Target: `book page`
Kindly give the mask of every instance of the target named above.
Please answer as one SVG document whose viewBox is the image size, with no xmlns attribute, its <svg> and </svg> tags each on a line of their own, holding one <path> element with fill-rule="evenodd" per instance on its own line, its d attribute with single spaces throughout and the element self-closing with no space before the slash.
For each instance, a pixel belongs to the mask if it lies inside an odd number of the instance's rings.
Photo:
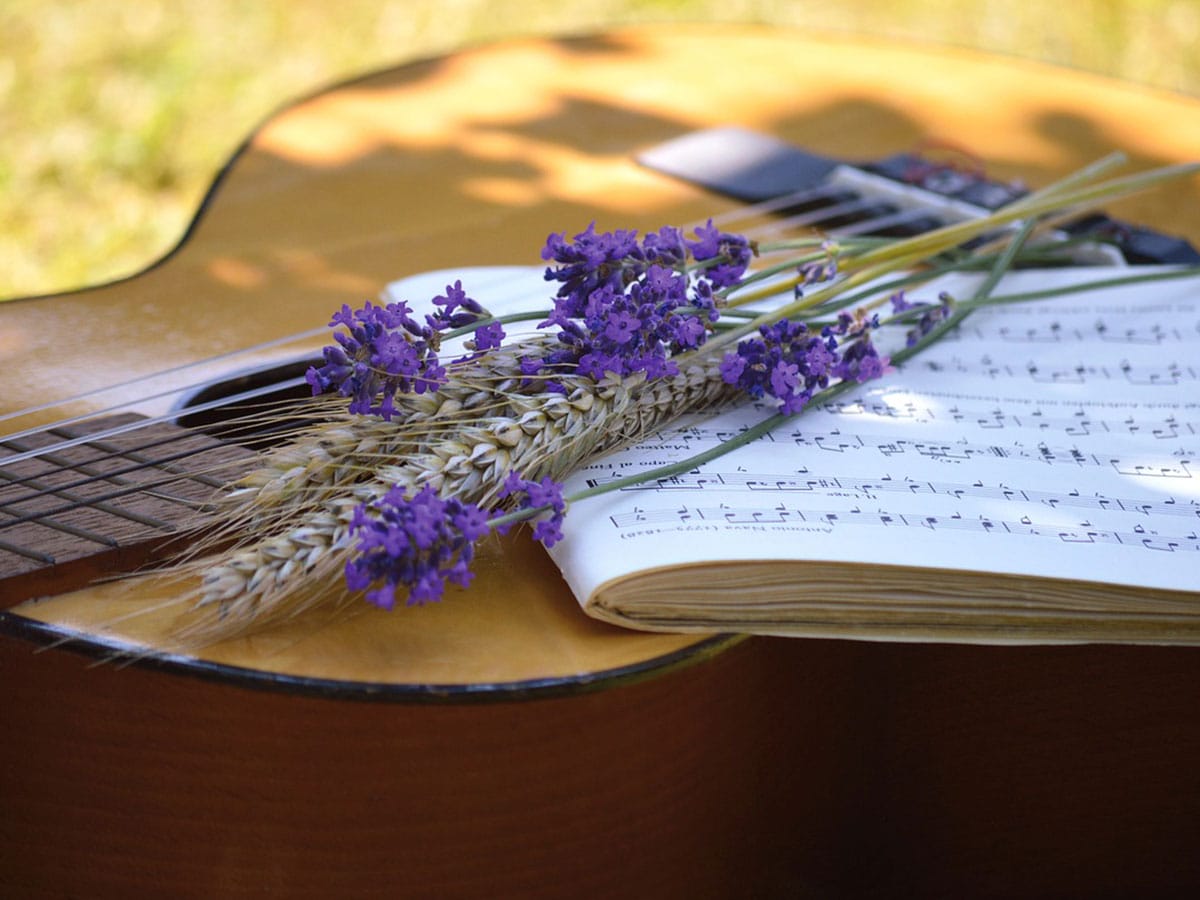
<svg viewBox="0 0 1200 900">
<path fill-rule="evenodd" d="M 704 561 L 792 559 L 1001 572 L 1187 591 L 1200 590 L 1200 279 L 1190 277 L 984 309 L 969 317 L 961 330 L 889 374 L 827 405 L 810 408 L 767 437 L 693 471 L 575 503 L 567 515 L 564 541 L 550 551 L 582 603 L 601 585 L 630 572 Z M 568 492 L 676 461 L 726 440 L 774 411 L 769 405 L 749 403 L 699 418 L 594 462 L 568 481 Z M 1072 268 L 1011 273 L 994 293 L 998 296 L 1113 277 L 1129 270 Z M 940 289 L 969 298 L 977 278 L 955 275 L 909 296 L 934 301 Z"/>
</svg>

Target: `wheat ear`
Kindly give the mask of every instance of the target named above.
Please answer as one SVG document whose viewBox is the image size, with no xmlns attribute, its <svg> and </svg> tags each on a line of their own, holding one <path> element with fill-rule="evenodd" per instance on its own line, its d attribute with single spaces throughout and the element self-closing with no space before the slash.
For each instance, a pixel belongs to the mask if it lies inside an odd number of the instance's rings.
<svg viewBox="0 0 1200 900">
<path fill-rule="evenodd" d="M 330 588 L 339 575 L 349 553 L 349 524 L 356 506 L 378 499 L 396 484 L 414 490 L 428 483 L 444 495 L 487 506 L 492 505 L 508 472 L 517 470 L 524 478 L 562 477 L 595 455 L 645 436 L 684 414 L 718 402 L 730 391 L 718 375 L 716 359 L 699 359 L 676 376 L 648 381 L 640 375 L 597 383 L 589 379 L 562 378 L 567 393 L 505 394 L 504 414 L 476 417 L 445 415 L 447 426 L 419 432 L 420 438 L 386 438 L 417 451 L 395 457 L 391 462 L 349 469 L 332 454 L 319 456 L 315 465 L 305 467 L 302 477 L 311 489 L 291 491 L 296 500 L 286 528 L 235 549 L 204 572 L 198 606 L 219 611 L 191 629 L 194 636 L 206 642 L 227 638 L 318 604 L 345 602 L 346 592 Z M 377 424 L 362 418 L 361 424 L 342 423 L 339 438 L 359 456 L 377 458 L 381 446 Z M 298 484 L 301 475 L 288 470 L 290 479 Z"/>
</svg>

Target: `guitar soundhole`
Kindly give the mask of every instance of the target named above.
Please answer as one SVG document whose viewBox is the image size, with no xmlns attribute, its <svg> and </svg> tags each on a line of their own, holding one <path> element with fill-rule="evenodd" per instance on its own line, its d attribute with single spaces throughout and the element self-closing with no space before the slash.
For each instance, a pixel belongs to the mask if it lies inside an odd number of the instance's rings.
<svg viewBox="0 0 1200 900">
<path fill-rule="evenodd" d="M 283 433 L 317 421 L 305 409 L 305 401 L 312 398 L 312 390 L 303 379 L 308 367 L 321 364 L 320 359 L 307 358 L 264 368 L 241 372 L 203 387 L 188 396 L 179 407 L 180 415 L 175 421 L 181 427 L 205 433 L 224 441 L 259 450 L 279 442 Z M 243 400 L 235 399 L 254 393 L 253 399 Z"/>
</svg>

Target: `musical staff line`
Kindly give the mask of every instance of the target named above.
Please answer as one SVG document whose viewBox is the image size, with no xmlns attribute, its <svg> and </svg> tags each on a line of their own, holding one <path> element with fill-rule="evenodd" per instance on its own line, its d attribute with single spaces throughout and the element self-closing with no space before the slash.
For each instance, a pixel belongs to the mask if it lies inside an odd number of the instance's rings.
<svg viewBox="0 0 1200 900">
<path fill-rule="evenodd" d="M 1118 320 L 1111 323 L 1103 317 L 1097 317 L 1087 325 L 1071 324 L 1065 317 L 1034 325 L 1025 324 L 1015 327 L 998 323 L 989 327 L 975 326 L 970 329 L 970 336 L 980 339 L 1001 341 L 1006 344 L 1046 345 L 1072 343 L 1161 347 L 1170 344 L 1185 344 L 1200 341 L 1200 320 L 1189 328 L 1174 324 L 1166 327 L 1158 323 L 1138 321 L 1133 325 L 1123 324 Z"/>
<path fill-rule="evenodd" d="M 841 495 L 875 501 L 880 495 L 897 494 L 908 496 L 937 495 L 956 499 L 973 498 L 1037 505 L 1052 508 L 1091 509 L 1109 512 L 1128 512 L 1146 516 L 1161 515 L 1200 519 L 1200 500 L 1169 497 L 1161 500 L 1126 497 L 1111 497 L 1100 493 L 1086 494 L 1075 489 L 1064 493 L 1018 488 L 1003 484 L 940 482 L 885 476 L 881 478 L 857 478 L 805 472 L 790 476 L 727 472 L 696 471 L 620 489 L 626 492 L 672 493 L 728 490 Z M 618 476 L 588 478 L 588 486 L 612 483 Z"/>
<path fill-rule="evenodd" d="M 980 460 L 1033 462 L 1056 466 L 1107 468 L 1126 476 L 1191 479 L 1194 461 L 1190 456 L 1134 457 L 1085 451 L 1076 446 L 1055 446 L 1042 442 L 1028 445 L 1019 441 L 1003 444 L 976 443 L 963 439 L 947 442 L 925 441 L 839 430 L 819 431 L 798 428 L 787 434 L 778 433 L 770 437 L 774 441 L 831 453 L 845 454 L 876 451 L 887 459 L 910 455 L 942 463 L 957 463 Z M 702 446 L 705 442 L 726 440 L 733 432 L 698 426 L 647 439 L 639 447 L 646 452 L 692 446 Z"/>
<path fill-rule="evenodd" d="M 928 372 L 981 377 L 993 380 L 1010 379 L 1026 379 L 1039 384 L 1068 384 L 1081 385 L 1098 381 L 1120 381 L 1140 387 L 1155 386 L 1169 387 L 1200 380 L 1200 369 L 1194 366 L 1172 361 L 1167 363 L 1141 365 L 1122 360 L 1109 364 L 1036 362 L 1031 360 L 1023 364 L 997 361 L 986 355 L 973 361 L 954 356 L 944 359 L 923 359 L 918 368 Z"/>
<path fill-rule="evenodd" d="M 719 527 L 756 527 L 817 526 L 820 531 L 830 532 L 843 526 L 886 528 L 911 528 L 936 531 L 943 530 L 1044 538 L 1071 544 L 1117 545 L 1161 552 L 1200 552 L 1200 533 L 1194 530 L 1183 535 L 1169 535 L 1137 525 L 1127 530 L 1097 528 L 1087 520 L 1068 526 L 1040 523 L 1027 516 L 1009 520 L 982 515 L 973 516 L 914 513 L 895 513 L 882 509 L 870 510 L 859 507 L 836 510 L 800 509 L 781 503 L 773 507 L 757 508 L 722 504 L 711 507 L 635 507 L 629 511 L 609 516 L 610 522 L 615 529 L 629 529 L 664 524 L 684 528 L 696 524 L 710 524 Z"/>
<path fill-rule="evenodd" d="M 997 406 L 987 409 L 963 409 L 956 404 L 940 411 L 909 399 L 894 404 L 882 399 L 877 401 L 857 400 L 823 404 L 821 410 L 831 415 L 849 417 L 872 416 L 890 420 L 930 423 L 940 419 L 993 431 L 1010 429 L 1036 430 L 1040 432 L 1059 432 L 1072 436 L 1104 434 L 1148 436 L 1158 440 L 1173 440 L 1200 435 L 1200 420 L 1184 419 L 1171 415 L 1159 418 L 1126 416 L 1119 418 L 1097 416 L 1082 408 L 1068 415 L 1049 414 L 1037 406 L 1024 411 L 1009 411 Z"/>
</svg>

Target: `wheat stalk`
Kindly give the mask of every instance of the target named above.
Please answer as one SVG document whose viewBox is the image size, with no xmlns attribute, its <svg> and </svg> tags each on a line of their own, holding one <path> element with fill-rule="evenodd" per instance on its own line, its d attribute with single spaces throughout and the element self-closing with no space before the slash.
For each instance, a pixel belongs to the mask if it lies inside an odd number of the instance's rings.
<svg viewBox="0 0 1200 900">
<path fill-rule="evenodd" d="M 716 358 L 698 358 L 676 376 L 647 381 L 644 374 L 596 381 L 570 375 L 558 379 L 567 392 L 520 393 L 514 376 L 516 354 L 501 353 L 476 366 L 464 368 L 435 394 L 411 398 L 400 419 L 388 423 L 373 417 L 352 416 L 326 423 L 266 458 L 263 467 L 245 478 L 226 502 L 226 530 L 252 534 L 215 562 L 197 560 L 193 565 L 203 573 L 195 606 L 218 613 L 198 619 L 185 633 L 198 643 L 211 643 L 293 615 L 318 604 L 335 605 L 349 598 L 336 584 L 350 551 L 349 527 L 355 508 L 380 498 L 396 485 L 415 491 L 428 483 L 443 496 L 493 506 L 505 477 L 514 470 L 531 479 L 561 478 L 591 457 L 646 436 L 682 414 L 716 403 L 731 392 L 718 375 Z M 494 384 L 484 385 L 484 373 Z"/>
</svg>

